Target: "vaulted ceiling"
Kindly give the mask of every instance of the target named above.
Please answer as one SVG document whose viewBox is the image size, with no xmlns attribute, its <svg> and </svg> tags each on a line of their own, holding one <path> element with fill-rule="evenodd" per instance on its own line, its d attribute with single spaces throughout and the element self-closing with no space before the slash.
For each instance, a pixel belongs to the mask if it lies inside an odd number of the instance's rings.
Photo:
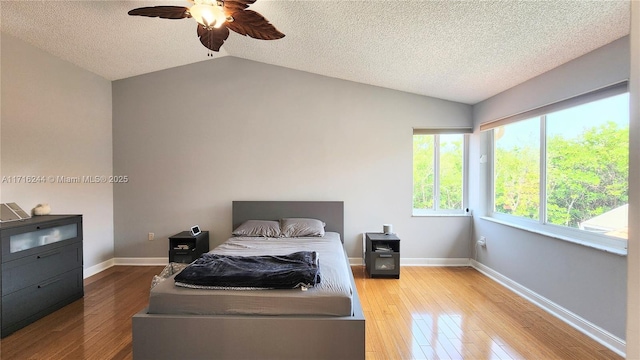
<svg viewBox="0 0 640 360">
<path fill-rule="evenodd" d="M 470 104 L 474 104 L 624 36 L 629 33 L 630 6 L 628 1 L 475 1 L 428 1 L 378 0 L 361 1 L 305 0 L 259 0 L 248 8 L 259 12 L 286 35 L 283 39 L 270 41 L 257 40 L 232 33 L 212 60 L 196 35 L 196 22 L 192 19 L 173 20 L 130 16 L 126 12 L 137 7 L 162 5 L 191 6 L 187 1 L 2 1 L 0 9 L 2 31 L 110 80 L 115 80 L 201 61 L 214 61 L 216 57 L 232 56 L 362 83 Z"/>
</svg>

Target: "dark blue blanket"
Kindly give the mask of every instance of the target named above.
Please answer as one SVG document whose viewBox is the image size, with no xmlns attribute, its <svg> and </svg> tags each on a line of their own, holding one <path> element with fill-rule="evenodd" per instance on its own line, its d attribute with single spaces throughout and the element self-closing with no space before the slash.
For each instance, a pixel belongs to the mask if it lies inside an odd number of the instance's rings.
<svg viewBox="0 0 640 360">
<path fill-rule="evenodd" d="M 320 277 L 318 257 L 316 252 L 302 251 L 285 255 L 277 256 L 266 255 L 262 256 L 237 256 L 221 255 L 206 253 L 175 276 L 175 282 L 184 284 L 208 287 L 235 287 L 289 289 L 302 286 L 311 288 L 320 282 Z"/>
</svg>

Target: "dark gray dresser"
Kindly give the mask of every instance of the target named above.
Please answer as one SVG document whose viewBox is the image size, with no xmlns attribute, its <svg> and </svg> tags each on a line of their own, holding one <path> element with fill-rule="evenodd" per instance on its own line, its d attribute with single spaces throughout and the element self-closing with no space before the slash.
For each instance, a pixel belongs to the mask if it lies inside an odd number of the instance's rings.
<svg viewBox="0 0 640 360">
<path fill-rule="evenodd" d="M 48 215 L 35 217 L 26 220 L 1 223 L 0 228 L 1 245 L 0 250 L 1 269 L 0 284 L 0 320 L 1 326 L 0 337 L 4 338 L 19 329 L 84 296 L 83 279 L 83 253 L 82 246 L 83 236 L 82 215 Z"/>
</svg>

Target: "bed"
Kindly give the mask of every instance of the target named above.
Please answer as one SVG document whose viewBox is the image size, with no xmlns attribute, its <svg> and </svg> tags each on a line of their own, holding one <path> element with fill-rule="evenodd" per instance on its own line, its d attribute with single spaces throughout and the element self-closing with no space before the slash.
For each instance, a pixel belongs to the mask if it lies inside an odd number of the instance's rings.
<svg viewBox="0 0 640 360">
<path fill-rule="evenodd" d="M 132 318 L 133 342 L 133 354 L 136 359 L 365 359 L 365 320 L 353 278 L 343 246 L 343 202 L 234 201 L 232 205 L 233 229 L 248 220 L 275 220 L 288 217 L 320 219 L 326 223 L 326 235 L 315 246 L 309 238 L 308 249 L 319 249 L 322 274 L 323 259 L 328 262 L 327 252 L 337 248 L 343 257 L 338 258 L 347 278 L 346 290 L 332 288 L 329 301 L 319 302 L 303 295 L 316 291 L 315 287 L 311 289 L 230 291 L 222 290 L 176 289 L 171 278 L 152 289 L 149 307 L 144 309 Z M 266 242 L 262 239 L 247 239 L 240 237 L 229 240 L 211 252 L 242 253 L 242 246 L 262 252 L 258 247 Z M 284 249 L 297 249 L 288 239 L 270 239 L 279 243 L 273 251 L 280 252 Z"/>
</svg>

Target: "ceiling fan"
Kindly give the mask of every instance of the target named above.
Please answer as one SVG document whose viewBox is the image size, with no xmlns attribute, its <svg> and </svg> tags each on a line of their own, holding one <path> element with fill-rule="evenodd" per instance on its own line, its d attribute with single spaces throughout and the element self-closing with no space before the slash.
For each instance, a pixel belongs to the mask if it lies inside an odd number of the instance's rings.
<svg viewBox="0 0 640 360">
<path fill-rule="evenodd" d="M 197 34 L 202 44 L 211 51 L 218 52 L 220 48 L 229 35 L 229 29 L 239 34 L 262 40 L 273 40 L 283 38 L 285 35 L 279 31 L 265 18 L 260 14 L 246 8 L 257 0 L 187 0 L 193 4 L 191 7 L 167 6 L 158 6 L 137 8 L 129 11 L 128 15 L 137 16 L 157 17 L 167 19 L 193 18 L 197 23 Z M 214 55 L 210 52 L 208 56 Z"/>
</svg>

